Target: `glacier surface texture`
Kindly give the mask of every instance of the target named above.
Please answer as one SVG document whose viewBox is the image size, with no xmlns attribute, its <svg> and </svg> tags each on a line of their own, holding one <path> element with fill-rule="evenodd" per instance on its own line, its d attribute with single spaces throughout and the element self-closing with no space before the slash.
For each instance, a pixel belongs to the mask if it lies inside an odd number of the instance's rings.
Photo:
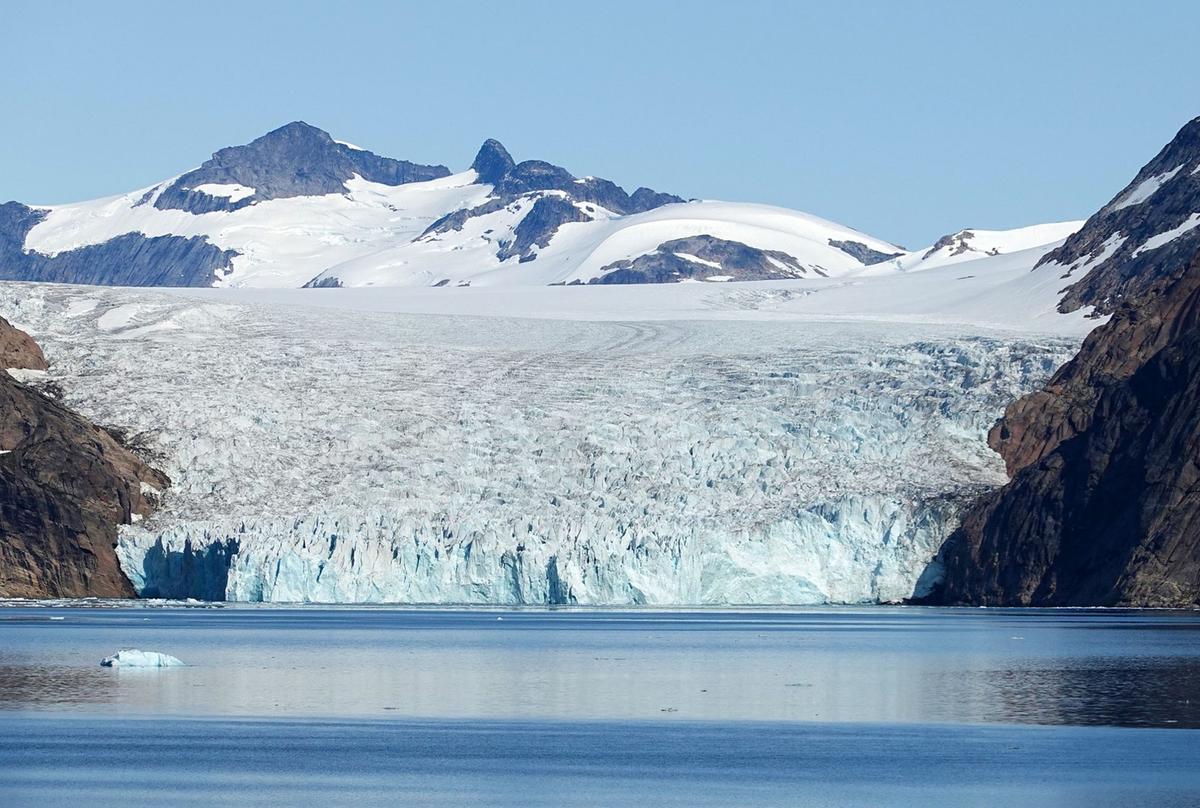
<svg viewBox="0 0 1200 808">
<path fill-rule="evenodd" d="M 3 283 L 0 298 L 6 315 L 39 338 L 53 367 L 46 381 L 61 391 L 66 403 L 103 424 L 121 427 L 174 480 L 154 518 L 122 528 L 118 552 L 124 568 L 142 595 L 254 601 L 545 604 L 784 604 L 891 601 L 925 591 L 937 576 L 935 553 L 971 496 L 1005 481 L 1002 463 L 986 446 L 985 434 L 1006 403 L 1037 385 L 1074 352 L 1079 338 L 941 324 L 786 317 L 770 307 L 792 293 L 697 284 L 692 305 L 711 308 L 714 316 L 625 322 L 345 310 L 124 289 Z"/>
</svg>

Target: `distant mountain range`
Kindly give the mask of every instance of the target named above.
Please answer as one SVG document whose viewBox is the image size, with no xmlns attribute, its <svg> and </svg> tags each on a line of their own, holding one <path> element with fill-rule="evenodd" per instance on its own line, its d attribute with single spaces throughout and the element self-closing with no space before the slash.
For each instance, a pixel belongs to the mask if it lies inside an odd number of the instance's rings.
<svg viewBox="0 0 1200 808">
<path fill-rule="evenodd" d="M 628 193 L 610 180 L 575 176 L 565 169 L 539 160 L 515 161 L 498 141 L 486 140 L 468 169 L 454 174 L 448 168 L 387 158 L 343 142 L 308 124 L 294 121 L 245 145 L 221 149 L 200 167 L 142 190 L 90 202 L 44 207 L 11 202 L 0 205 L 0 279 L 134 286 L 231 286 L 264 287 L 534 285 L 763 280 L 847 275 L 880 265 L 889 270 L 911 270 L 986 255 L 1054 244 L 1078 227 L 1078 222 L 1005 232 L 961 231 L 914 253 L 855 230 L 806 214 L 770 206 L 692 200 L 642 187 Z"/>
</svg>

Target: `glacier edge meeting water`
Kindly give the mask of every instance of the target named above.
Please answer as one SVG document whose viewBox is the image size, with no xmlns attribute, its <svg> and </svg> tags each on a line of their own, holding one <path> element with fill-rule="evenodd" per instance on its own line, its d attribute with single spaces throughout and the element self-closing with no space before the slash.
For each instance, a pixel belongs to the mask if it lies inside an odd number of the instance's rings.
<svg viewBox="0 0 1200 808">
<path fill-rule="evenodd" d="M 43 340 L 67 402 L 101 423 L 121 425 L 152 452 L 173 481 L 153 519 L 122 527 L 118 551 L 123 568 L 142 596 L 293 602 L 675 604 L 888 602 L 922 594 L 937 578 L 936 554 L 966 500 L 1006 479 L 984 436 L 1006 403 L 1044 380 L 1075 348 L 1078 339 L 931 323 L 772 321 L 770 308 L 746 310 L 742 320 L 608 322 L 424 315 L 237 303 L 134 290 L 12 286 L 1 290 L 4 306 Z M 726 314 L 746 295 L 716 289 L 698 300 Z M 122 378 L 122 397 L 108 395 L 113 378 Z"/>
</svg>

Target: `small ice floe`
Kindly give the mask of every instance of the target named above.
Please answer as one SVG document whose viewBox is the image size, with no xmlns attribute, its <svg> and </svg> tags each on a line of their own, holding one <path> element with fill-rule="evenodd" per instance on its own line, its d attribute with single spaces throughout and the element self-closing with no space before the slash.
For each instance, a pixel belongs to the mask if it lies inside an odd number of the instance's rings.
<svg viewBox="0 0 1200 808">
<path fill-rule="evenodd" d="M 120 667 L 157 668 L 183 666 L 183 662 L 175 657 L 158 652 L 133 649 L 122 649 L 112 656 L 102 659 L 100 665 L 106 667 Z"/>
</svg>

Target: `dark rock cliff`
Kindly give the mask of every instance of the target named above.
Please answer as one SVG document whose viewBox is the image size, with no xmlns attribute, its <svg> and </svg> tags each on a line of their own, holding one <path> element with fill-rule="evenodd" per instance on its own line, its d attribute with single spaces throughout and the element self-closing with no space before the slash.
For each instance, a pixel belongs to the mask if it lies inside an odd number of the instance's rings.
<svg viewBox="0 0 1200 808">
<path fill-rule="evenodd" d="M 118 526 L 151 513 L 154 493 L 143 493 L 143 483 L 161 491 L 170 481 L 136 456 L 112 433 L 95 425 L 0 370 L 0 597 L 132 597 L 133 589 L 120 568 L 114 551 Z M 19 347 L 5 354 L 7 362 L 24 360 L 23 368 L 45 368 L 40 350 L 33 351 L 30 338 L 0 319 L 0 345 Z"/>
<path fill-rule="evenodd" d="M 28 334 L 14 327 L 4 318 L 0 317 L 0 371 L 8 369 L 46 370 L 48 366 L 40 347 Z"/>
<path fill-rule="evenodd" d="M 937 600 L 950 604 L 1190 606 L 1200 604 L 1200 231 L 1179 229 L 1200 210 L 1200 186 L 1192 175 L 1200 161 L 1200 119 L 1189 124 L 1124 190 L 1060 248 L 1046 257 L 1035 272 L 1066 266 L 1075 283 L 1064 292 L 1063 309 L 1091 305 L 1113 317 L 1089 336 L 1077 356 L 1060 370 L 1043 389 L 1014 402 L 988 436 L 991 446 L 1005 458 L 1011 483 L 979 500 L 941 551 L 946 575 Z M 1090 267 L 1080 278 L 1073 269 Z"/>
<path fill-rule="evenodd" d="M 1064 312 L 1091 305 L 1101 312 L 1110 312 L 1123 300 L 1142 296 L 1161 279 L 1187 262 L 1200 246 L 1200 216 L 1200 117 L 1186 124 L 1171 142 L 1161 150 L 1115 198 L 1088 219 L 1084 226 L 1041 260 L 1037 271 L 1063 271 L 1064 285 L 1074 280 L 1064 296 L 1060 307 Z M 1156 247 L 1153 238 L 1175 232 L 1179 234 Z"/>
<path fill-rule="evenodd" d="M 945 580 L 943 602 L 997 605 L 1110 605 L 1181 606 L 1200 602 L 1200 254 L 1176 276 L 1153 290 L 1147 303 L 1121 306 L 1111 321 L 1091 334 L 1078 355 L 1057 374 L 1045 390 L 1015 402 L 991 434 L 991 445 L 1004 456 L 1014 477 L 1008 485 L 977 504 L 944 549 Z"/>
</svg>

